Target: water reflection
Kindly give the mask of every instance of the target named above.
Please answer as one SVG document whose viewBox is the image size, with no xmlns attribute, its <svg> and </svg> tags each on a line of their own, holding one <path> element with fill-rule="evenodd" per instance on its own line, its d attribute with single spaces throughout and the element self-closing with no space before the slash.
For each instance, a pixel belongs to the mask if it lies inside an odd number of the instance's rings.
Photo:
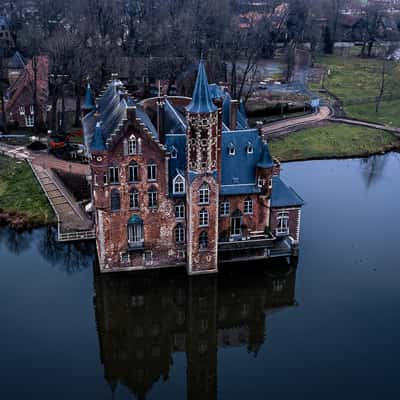
<svg viewBox="0 0 400 400">
<path fill-rule="evenodd" d="M 383 157 L 380 155 L 374 155 L 367 158 L 359 159 L 362 167 L 362 175 L 366 184 L 367 188 L 368 188 L 372 185 L 377 183 L 383 175 L 384 170 L 387 163 L 388 159 L 387 157 Z"/>
<path fill-rule="evenodd" d="M 185 352 L 187 359 L 187 399 L 217 399 L 217 349 L 242 346 L 247 348 L 248 354 L 255 357 L 266 339 L 265 322 L 267 314 L 277 309 L 295 304 L 295 266 L 279 265 L 267 269 L 249 265 L 223 271 L 215 276 L 188 278 L 185 271 L 162 271 L 144 274 L 96 276 L 95 281 L 95 305 L 101 356 L 106 378 L 114 392 L 118 384 L 124 384 L 139 399 L 145 399 L 153 384 L 160 379 L 168 380 L 173 352 Z"/>
<path fill-rule="evenodd" d="M 57 232 L 55 228 L 51 226 L 36 230 L 19 232 L 6 226 L 0 227 L 0 247 L 3 245 L 10 253 L 18 255 L 28 250 L 33 246 L 36 246 L 41 256 L 54 267 L 57 267 L 68 274 L 72 274 L 87 268 L 93 264 L 93 260 L 95 256 L 95 247 L 94 242 L 90 241 L 63 243 L 57 241 Z"/>
</svg>

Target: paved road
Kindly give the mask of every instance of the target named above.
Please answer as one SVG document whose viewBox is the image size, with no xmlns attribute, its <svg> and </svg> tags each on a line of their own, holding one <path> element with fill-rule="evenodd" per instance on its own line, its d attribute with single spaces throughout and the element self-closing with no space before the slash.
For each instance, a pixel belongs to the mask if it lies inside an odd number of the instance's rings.
<svg viewBox="0 0 400 400">
<path fill-rule="evenodd" d="M 286 134 L 294 128 L 298 129 L 299 127 L 303 128 L 308 125 L 312 125 L 322 121 L 326 120 L 330 117 L 331 113 L 331 109 L 326 106 L 322 106 L 319 111 L 311 114 L 300 117 L 288 119 L 272 123 L 265 125 L 261 128 L 263 135 L 268 138 L 275 138 Z"/>
</svg>

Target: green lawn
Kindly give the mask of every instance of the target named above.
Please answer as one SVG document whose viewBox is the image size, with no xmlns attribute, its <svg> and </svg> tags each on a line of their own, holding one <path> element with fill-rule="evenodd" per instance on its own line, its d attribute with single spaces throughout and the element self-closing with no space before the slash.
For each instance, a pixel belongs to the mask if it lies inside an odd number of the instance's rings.
<svg viewBox="0 0 400 400">
<path fill-rule="evenodd" d="M 376 153 L 383 152 L 396 148 L 400 148 L 400 140 L 391 134 L 384 131 L 342 124 L 331 124 L 321 127 L 317 127 L 303 130 L 292 134 L 283 139 L 270 142 L 270 149 L 272 155 L 282 161 L 313 159 L 334 158 L 358 156 L 363 156 Z"/>
<path fill-rule="evenodd" d="M 400 100 L 393 101 L 386 101 L 381 103 L 378 114 L 376 111 L 376 105 L 372 103 L 345 106 L 345 110 L 348 116 L 353 118 L 360 119 L 366 119 L 374 122 L 391 125 L 395 126 L 400 127 Z"/>
<path fill-rule="evenodd" d="M 18 161 L 8 158 L 0 156 L 0 211 L 5 212 L 11 215 L 21 216 L 31 225 L 40 225 L 54 222 L 55 218 L 54 214 L 47 200 L 35 178 L 29 166 L 23 161 Z"/>
<path fill-rule="evenodd" d="M 381 112 L 376 115 L 374 99 L 379 93 L 381 77 L 382 60 L 374 59 L 364 59 L 352 56 L 348 57 L 332 56 L 319 56 L 316 61 L 320 64 L 324 65 L 328 68 L 329 73 L 325 81 L 325 87 L 339 97 L 344 102 L 344 110 L 350 117 L 354 117 L 375 122 L 385 123 L 400 126 L 400 117 L 396 119 L 393 117 L 398 113 L 400 101 L 396 100 L 383 102 Z M 400 96 L 400 64 L 392 62 L 387 64 L 388 73 L 386 79 L 386 88 L 384 94 L 386 96 Z M 349 103 L 360 101 L 365 103 L 354 105 Z M 317 85 L 311 85 L 315 90 Z"/>
</svg>

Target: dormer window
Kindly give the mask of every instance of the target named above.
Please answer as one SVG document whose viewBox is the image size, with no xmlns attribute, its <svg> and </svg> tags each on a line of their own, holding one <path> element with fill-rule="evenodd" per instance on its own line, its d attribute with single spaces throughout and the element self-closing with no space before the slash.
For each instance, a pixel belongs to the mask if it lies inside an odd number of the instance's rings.
<svg viewBox="0 0 400 400">
<path fill-rule="evenodd" d="M 251 142 L 249 142 L 246 149 L 248 155 L 249 154 L 253 154 L 254 152 L 254 148 Z"/>
<path fill-rule="evenodd" d="M 236 150 L 233 144 L 234 143 L 230 143 L 228 147 L 228 153 L 230 156 L 234 156 L 236 154 Z"/>
<path fill-rule="evenodd" d="M 263 187 L 265 183 L 265 179 L 261 177 L 258 177 L 258 187 L 261 188 Z"/>
<path fill-rule="evenodd" d="M 178 152 L 176 148 L 174 147 L 172 147 L 171 152 L 171 157 L 172 159 L 176 159 L 178 155 Z"/>
<path fill-rule="evenodd" d="M 173 193 L 176 194 L 181 194 L 185 193 L 185 182 L 184 178 L 180 175 L 178 175 L 174 178 L 173 183 Z"/>
</svg>

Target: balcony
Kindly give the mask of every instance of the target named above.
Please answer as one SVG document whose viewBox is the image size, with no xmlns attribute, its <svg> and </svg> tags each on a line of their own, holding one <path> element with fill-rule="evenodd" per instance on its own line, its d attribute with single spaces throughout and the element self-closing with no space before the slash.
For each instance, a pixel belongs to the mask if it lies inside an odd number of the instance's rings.
<svg viewBox="0 0 400 400">
<path fill-rule="evenodd" d="M 272 248 L 276 239 L 275 236 L 270 233 L 265 234 L 258 232 L 250 232 L 250 235 L 246 237 L 242 236 L 236 237 L 231 237 L 229 241 L 219 241 L 218 245 L 218 249 L 220 252 L 229 251 L 237 251 L 255 249 L 259 249 Z"/>
<path fill-rule="evenodd" d="M 144 240 L 140 240 L 142 241 L 128 241 L 128 249 L 131 250 L 140 250 L 144 248 Z"/>
</svg>

